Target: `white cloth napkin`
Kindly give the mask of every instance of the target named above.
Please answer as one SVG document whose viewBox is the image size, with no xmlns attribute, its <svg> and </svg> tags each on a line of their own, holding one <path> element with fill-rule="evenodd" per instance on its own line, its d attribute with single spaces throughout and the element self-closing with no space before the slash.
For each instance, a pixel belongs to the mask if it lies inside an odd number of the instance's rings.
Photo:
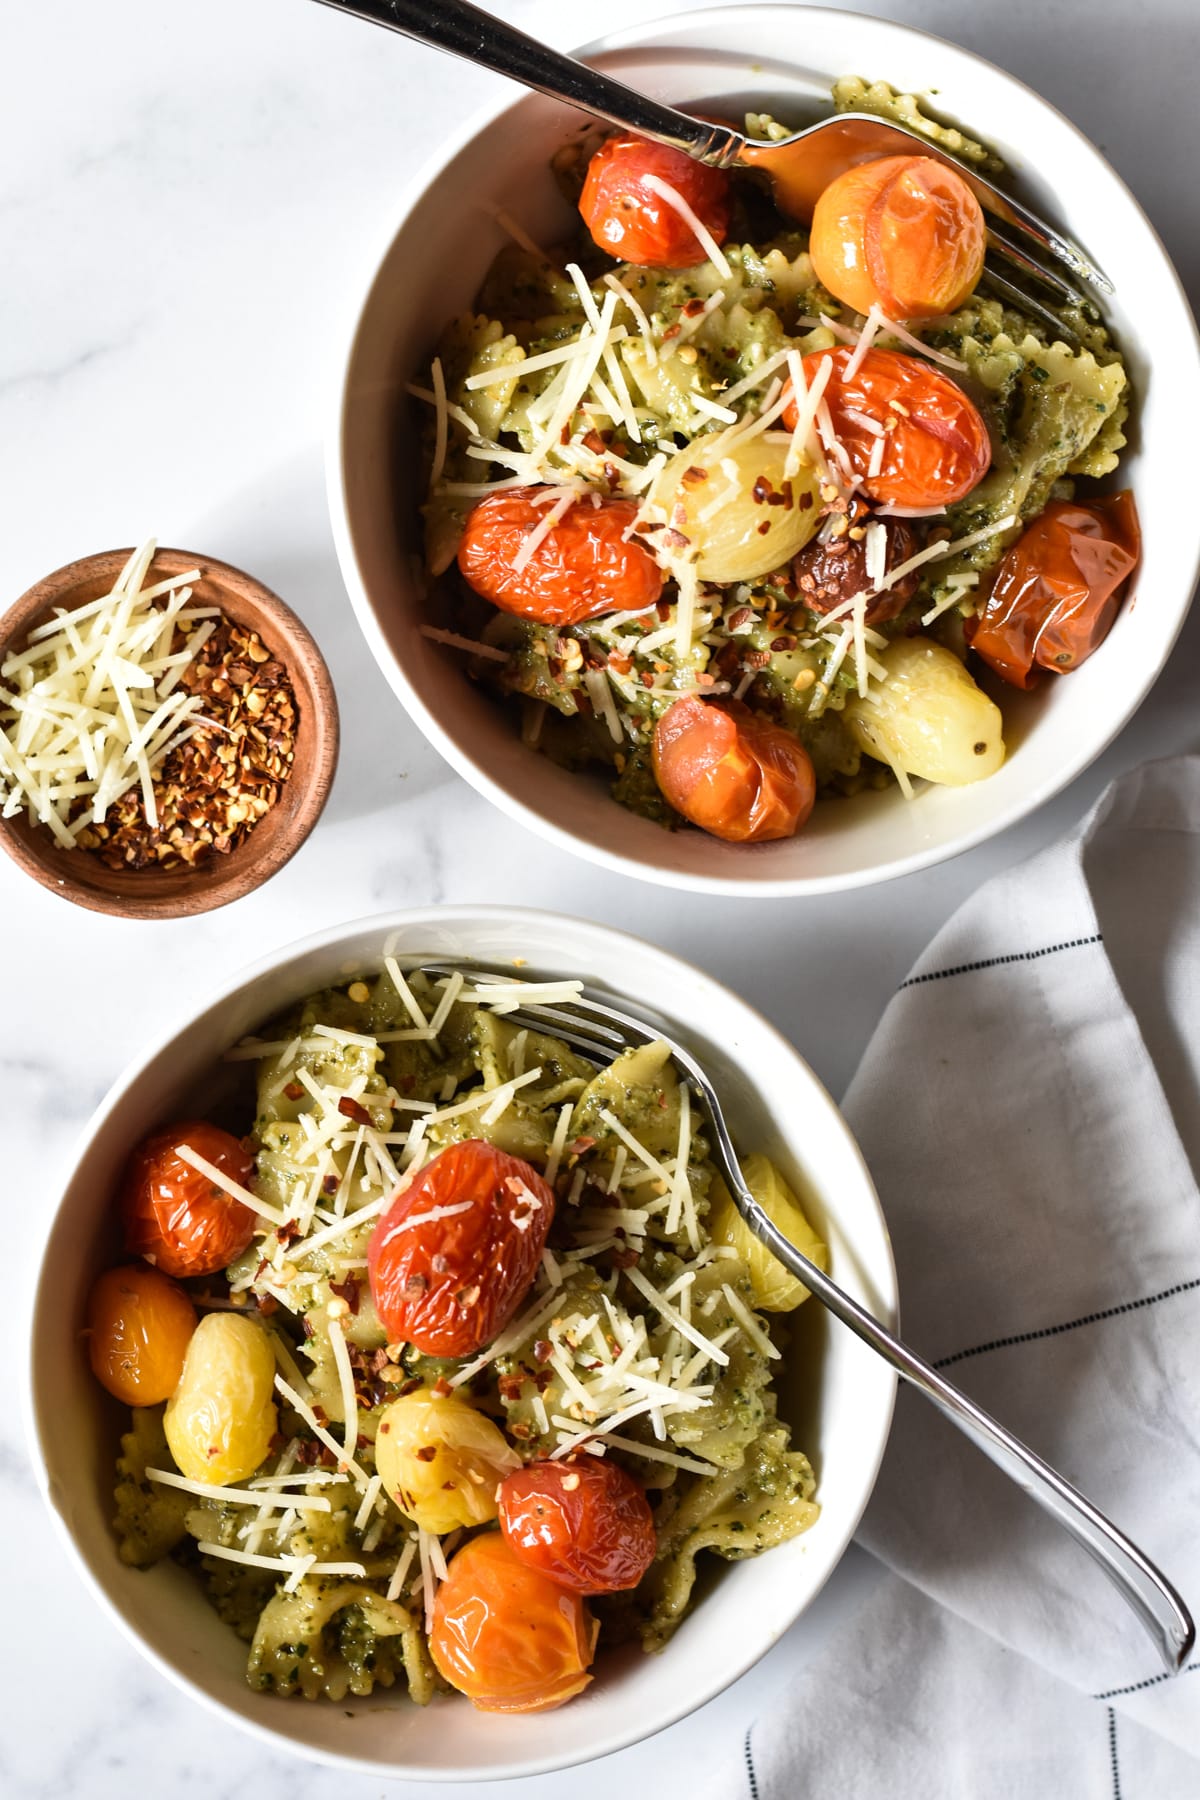
<svg viewBox="0 0 1200 1800">
<path fill-rule="evenodd" d="M 1156 762 L 1115 783 L 1073 836 L 983 887 L 942 930 L 888 1007 L 844 1104 L 873 1171 L 894 1239 L 906 1338 L 1078 1485 L 1166 1571 L 1194 1610 L 1200 1608 L 1200 1097 L 1200 757 Z M 772 1696 L 712 1788 L 713 1800 L 931 1800 L 1197 1800 L 1200 1790 L 1200 1662 L 1168 1681 L 1151 1643 L 1092 1561 L 920 1397 L 902 1388 L 889 1450 L 858 1540 L 888 1571 L 800 1677 Z"/>
</svg>

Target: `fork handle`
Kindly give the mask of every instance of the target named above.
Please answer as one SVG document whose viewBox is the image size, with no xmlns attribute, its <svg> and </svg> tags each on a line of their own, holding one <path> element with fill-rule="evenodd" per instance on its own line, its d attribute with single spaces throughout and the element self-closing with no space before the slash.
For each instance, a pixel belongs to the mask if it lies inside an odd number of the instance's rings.
<svg viewBox="0 0 1200 1800">
<path fill-rule="evenodd" d="M 778 1259 L 810 1289 L 826 1308 L 917 1389 L 1051 1516 L 1095 1559 L 1152 1636 L 1168 1672 L 1176 1674 L 1186 1661 L 1195 1641 L 1195 1626 L 1182 1598 L 1152 1562 L 1079 1491 L 989 1414 L 892 1333 L 788 1241 L 742 1183 L 738 1205 L 747 1224 Z M 730 1143 L 732 1170 L 739 1168 Z"/>
<path fill-rule="evenodd" d="M 371 0 L 320 0 L 325 4 L 476 64 L 625 129 L 680 150 L 697 159 L 725 166 L 745 141 L 737 131 L 688 117 L 541 43 L 464 0 Z"/>
</svg>

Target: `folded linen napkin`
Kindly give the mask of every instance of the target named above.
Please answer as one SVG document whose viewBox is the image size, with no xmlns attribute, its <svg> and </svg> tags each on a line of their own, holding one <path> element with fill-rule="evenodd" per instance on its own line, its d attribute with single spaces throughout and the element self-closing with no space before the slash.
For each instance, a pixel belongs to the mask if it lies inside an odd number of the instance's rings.
<svg viewBox="0 0 1200 1800">
<path fill-rule="evenodd" d="M 872 1168 L 894 1239 L 906 1338 L 1085 1491 L 1168 1573 L 1195 1612 L 1200 1604 L 1200 1048 L 1200 757 L 1156 762 L 1116 782 L 1073 836 L 983 887 L 943 929 L 889 1005 L 844 1103 Z M 1200 1784 L 1200 1662 L 1168 1681 L 1149 1640 L 1092 1561 L 920 1397 L 902 1387 L 889 1449 L 858 1539 L 887 1572 L 790 1689 L 773 1695 L 712 1789 L 713 1795 L 782 1800 L 803 1794 L 841 1800 L 1065 1800 L 1073 1796 L 1197 1800 Z"/>
</svg>

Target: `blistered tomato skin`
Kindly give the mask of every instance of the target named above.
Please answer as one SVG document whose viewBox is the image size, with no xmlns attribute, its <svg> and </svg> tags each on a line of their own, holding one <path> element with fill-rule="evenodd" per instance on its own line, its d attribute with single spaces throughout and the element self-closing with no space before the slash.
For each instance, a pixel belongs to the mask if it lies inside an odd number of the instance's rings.
<svg viewBox="0 0 1200 1800">
<path fill-rule="evenodd" d="M 726 842 L 759 842 L 790 837 L 807 821 L 815 800 L 815 778 L 809 754 L 788 731 L 760 718 L 736 701 L 710 702 L 687 696 L 677 701 L 658 719 L 652 745 L 654 773 L 660 789 L 672 806 L 693 824 Z"/>
<path fill-rule="evenodd" d="M 1091 503 L 1052 501 L 1007 553 L 1001 563 L 970 645 L 997 674 L 1023 690 L 1036 685 L 1041 670 L 1067 673 L 1089 657 L 1110 632 L 1122 602 L 1124 585 L 1140 559 L 1140 527 L 1131 491 Z"/>
<path fill-rule="evenodd" d="M 863 592 L 871 591 L 867 574 L 865 541 L 842 536 L 823 542 L 814 539 L 794 558 L 792 566 L 804 605 L 822 616 Z M 865 608 L 865 624 L 873 627 L 897 617 L 917 592 L 922 575 L 919 568 L 902 577 L 895 586 L 872 596 Z M 884 570 L 887 574 L 910 559 L 918 548 L 916 533 L 902 518 L 875 521 L 885 532 Z"/>
<path fill-rule="evenodd" d="M 180 1380 L 165 1409 L 163 1427 L 172 1456 L 181 1472 L 191 1479 L 222 1485 L 247 1479 L 265 1460 L 278 1424 L 274 1395 L 275 1358 L 267 1332 L 256 1320 L 233 1313 L 219 1312 L 206 1315 L 196 1328 L 188 1345 Z"/>
<path fill-rule="evenodd" d="M 854 351 L 845 345 L 833 350 L 812 352 L 803 359 L 804 379 L 811 385 L 823 361 L 832 361 L 833 369 L 824 392 L 836 436 L 845 449 L 864 494 L 876 503 L 926 509 L 945 507 L 969 494 L 989 469 L 992 449 L 984 419 L 956 382 L 913 355 L 871 348 L 851 378 L 844 375 Z M 862 416 L 884 429 L 883 460 L 875 476 L 867 474 L 878 435 L 860 422 Z M 794 427 L 798 411 L 793 397 L 785 411 L 784 420 Z"/>
<path fill-rule="evenodd" d="M 487 1522 L 497 1515 L 497 1483 L 521 1461 L 497 1425 L 458 1394 L 440 1395 L 433 1390 L 425 1389 L 395 1399 L 384 1411 L 377 1425 L 376 1466 L 385 1490 L 401 1511 L 426 1531 L 440 1535 Z"/>
<path fill-rule="evenodd" d="M 730 183 L 728 175 L 699 163 L 685 154 L 634 136 L 613 136 L 592 156 L 578 207 L 597 247 L 618 259 L 635 265 L 674 269 L 694 266 L 706 261 L 707 252 L 688 223 L 644 178 L 654 175 L 677 192 L 719 244 L 728 232 L 730 213 Z"/>
<path fill-rule="evenodd" d="M 634 1588 L 650 1568 L 657 1546 L 652 1513 L 642 1487 L 622 1469 L 608 1461 L 585 1455 L 574 1461 L 539 1461 L 515 1471 L 500 1484 L 499 1515 L 502 1532 L 519 1558 L 565 1587 L 586 1595 Z"/>
<path fill-rule="evenodd" d="M 555 1196 L 540 1174 L 527 1163 L 481 1140 L 468 1140 L 443 1149 L 397 1197 L 376 1225 L 367 1249 L 370 1284 L 376 1311 L 391 1341 L 412 1343 L 421 1353 L 442 1357 L 464 1357 L 481 1349 L 509 1322 L 534 1279 L 554 1212 Z M 445 1207 L 460 1207 L 459 1211 L 411 1226 L 406 1221 Z"/>
<path fill-rule="evenodd" d="M 838 176 L 822 193 L 814 210 L 810 250 L 816 275 L 835 297 L 865 315 L 873 304 L 895 321 L 919 319 L 952 312 L 968 298 L 980 278 L 986 245 L 986 229 L 981 207 L 972 190 L 956 171 L 930 156 L 902 155 L 858 165 Z"/>
<path fill-rule="evenodd" d="M 458 566 L 471 587 L 498 608 L 513 615 L 556 626 L 574 625 L 613 610 L 650 608 L 657 602 L 663 587 L 663 574 L 646 548 L 623 535 L 632 525 L 638 510 L 636 501 L 609 500 L 594 508 L 588 499 L 573 505 L 541 541 L 524 565 L 518 566 L 525 539 L 544 521 L 548 507 L 561 497 L 555 489 L 535 488 L 497 492 L 480 501 L 469 515 L 458 552 Z"/>
<path fill-rule="evenodd" d="M 129 1406 L 148 1407 L 169 1399 L 179 1383 L 187 1348 L 196 1326 L 196 1311 L 186 1293 L 174 1281 L 143 1263 L 108 1270 L 97 1279 L 89 1298 L 87 1321 L 87 1348 L 92 1371 L 105 1390 Z"/>
<path fill-rule="evenodd" d="M 581 1596 L 569 1591 L 517 1557 L 501 1532 L 491 1530 L 470 1540 L 449 1562 L 448 1579 L 437 1589 L 429 1648 L 440 1674 L 482 1711 L 520 1713 L 550 1710 L 565 1703 L 588 1686 L 598 1627 Z"/>
<path fill-rule="evenodd" d="M 251 1157 L 235 1137 L 208 1122 L 186 1121 L 154 1135 L 136 1149 L 127 1170 L 119 1202 L 127 1251 L 145 1258 L 163 1273 L 180 1279 L 210 1274 L 223 1269 L 247 1248 L 253 1235 L 257 1216 L 177 1155 L 177 1145 L 185 1144 L 242 1187 L 246 1187 L 255 1168 Z"/>
</svg>

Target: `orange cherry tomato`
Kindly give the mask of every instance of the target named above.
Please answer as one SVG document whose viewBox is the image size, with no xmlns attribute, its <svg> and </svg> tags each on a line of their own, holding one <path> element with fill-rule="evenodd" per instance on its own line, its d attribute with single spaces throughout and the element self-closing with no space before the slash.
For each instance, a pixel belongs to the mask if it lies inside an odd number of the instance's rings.
<svg viewBox="0 0 1200 1800">
<path fill-rule="evenodd" d="M 969 186 L 953 168 L 931 157 L 905 154 L 858 165 L 838 176 L 822 193 L 814 208 L 810 252 L 817 277 L 834 296 L 864 315 L 874 303 L 893 320 L 927 318 L 956 310 L 976 287 L 983 265 L 987 234 L 980 204 Z"/>
<path fill-rule="evenodd" d="M 608 139 L 591 158 L 579 203 L 580 211 L 596 245 L 616 258 L 637 265 L 676 269 L 704 263 L 708 253 L 681 213 L 645 181 L 648 175 L 664 183 L 678 194 L 719 244 L 727 235 L 730 216 L 730 181 L 727 174 L 698 162 L 683 153 L 635 136 L 621 135 Z"/>
<path fill-rule="evenodd" d="M 870 348 L 852 377 L 843 374 L 853 354 L 851 346 L 809 353 L 802 361 L 806 381 L 811 384 L 823 360 L 831 360 L 834 368 L 824 392 L 835 434 L 845 449 L 864 494 L 877 503 L 933 510 L 963 498 L 976 486 L 991 465 L 991 448 L 987 428 L 976 407 L 956 383 L 913 355 Z M 875 476 L 866 474 L 879 436 L 854 417 L 855 413 L 885 428 L 883 460 Z M 794 426 L 798 415 L 794 396 L 785 410 L 784 421 Z"/>
<path fill-rule="evenodd" d="M 517 565 L 525 540 L 544 520 L 556 490 L 538 487 L 497 492 L 478 502 L 468 517 L 458 553 L 459 569 L 473 589 L 505 612 L 556 626 L 573 625 L 612 610 L 651 608 L 662 592 L 663 573 L 644 546 L 624 537 L 639 510 L 635 501 L 613 500 L 594 508 L 587 498 L 573 505 L 545 536 L 522 567 Z"/>
<path fill-rule="evenodd" d="M 436 1591 L 429 1648 L 440 1673 L 480 1710 L 495 1712 L 538 1712 L 558 1707 L 588 1686 L 598 1627 L 581 1596 L 565 1589 L 517 1556 L 501 1532 L 489 1531 L 467 1542 L 449 1562 L 448 1577 Z"/>
<path fill-rule="evenodd" d="M 642 1487 L 618 1465 L 587 1454 L 573 1461 L 539 1461 L 506 1475 L 499 1488 L 499 1523 L 511 1547 L 521 1560 L 566 1587 L 586 1595 L 634 1588 L 649 1569 L 658 1543 L 651 1510 Z"/>
<path fill-rule="evenodd" d="M 257 1216 L 177 1155 L 177 1146 L 184 1144 L 244 1188 L 254 1171 L 253 1159 L 233 1135 L 205 1121 L 185 1121 L 151 1137 L 136 1149 L 127 1170 L 120 1201 L 126 1248 L 150 1262 L 166 1274 L 179 1278 L 206 1275 L 223 1269 L 247 1248 L 253 1235 Z"/>
<path fill-rule="evenodd" d="M 377 1223 L 368 1246 L 368 1272 L 375 1308 L 391 1342 L 409 1342 L 426 1355 L 462 1358 L 482 1348 L 509 1322 L 535 1277 L 556 1203 L 553 1191 L 532 1166 L 482 1140 L 468 1140 L 443 1149 L 395 1199 Z M 420 1223 L 411 1222 L 444 1208 L 457 1209 Z"/>
<path fill-rule="evenodd" d="M 1026 690 L 1036 684 L 1041 669 L 1065 674 L 1083 662 L 1103 641 L 1113 625 L 1123 597 L 1123 586 L 1140 558 L 1140 525 L 1132 493 L 1128 490 L 1093 503 L 1052 501 L 1009 550 L 998 569 L 970 645 L 1006 682 Z"/>
<path fill-rule="evenodd" d="M 150 1407 L 170 1398 L 178 1385 L 186 1351 L 197 1322 L 196 1310 L 181 1286 L 144 1263 L 108 1270 L 97 1279 L 89 1298 L 87 1318 L 88 1352 L 93 1373 L 110 1395 L 131 1406 Z"/>
<path fill-rule="evenodd" d="M 657 784 L 671 805 L 692 823 L 727 842 L 756 842 L 791 837 L 807 821 L 815 800 L 815 780 L 811 760 L 802 745 L 785 729 L 759 717 L 736 701 L 705 701 L 691 695 L 675 702 L 658 720 L 651 748 Z"/>
</svg>

